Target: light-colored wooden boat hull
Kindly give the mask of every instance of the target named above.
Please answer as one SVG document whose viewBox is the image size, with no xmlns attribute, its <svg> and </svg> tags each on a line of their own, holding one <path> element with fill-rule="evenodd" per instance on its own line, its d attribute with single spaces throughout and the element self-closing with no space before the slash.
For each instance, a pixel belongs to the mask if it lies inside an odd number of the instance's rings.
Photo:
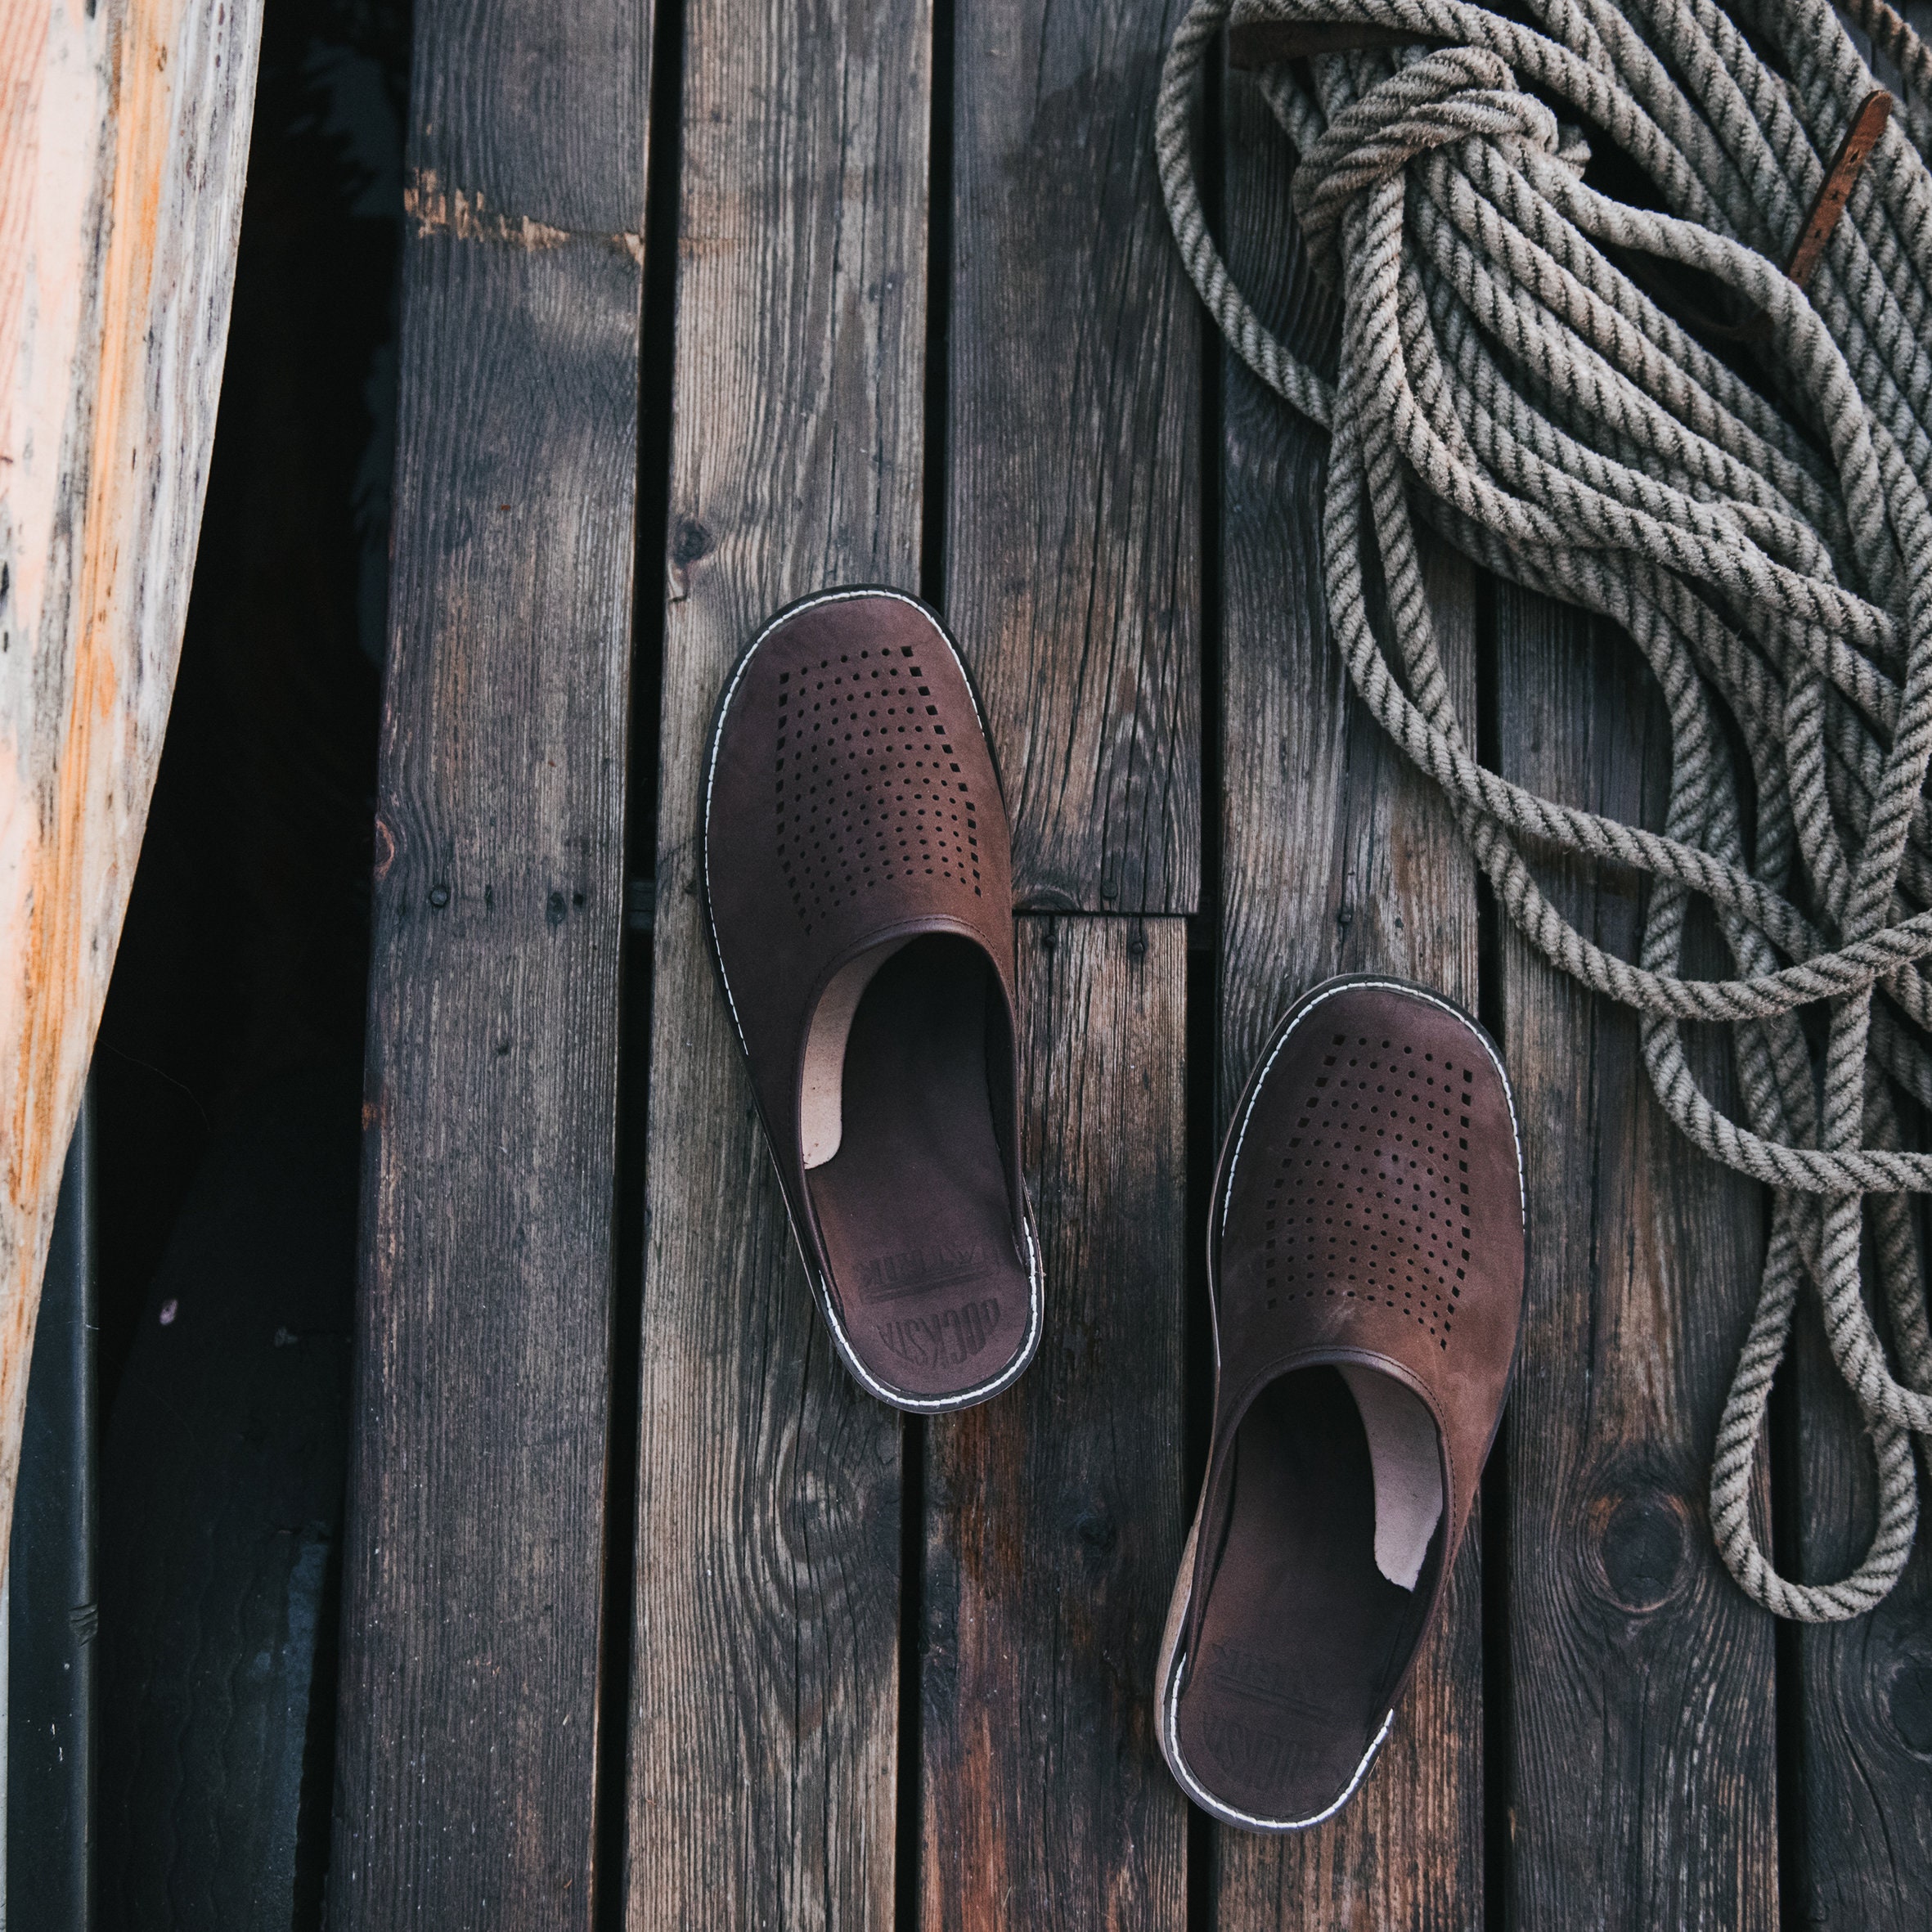
<svg viewBox="0 0 1932 1932">
<path fill-rule="evenodd" d="M 126 908 L 175 680 L 213 432 L 234 273 L 258 54 L 261 0 L 0 0 L 0 1566 L 8 1543 L 30 1347 L 55 1201 Z"/>
</svg>

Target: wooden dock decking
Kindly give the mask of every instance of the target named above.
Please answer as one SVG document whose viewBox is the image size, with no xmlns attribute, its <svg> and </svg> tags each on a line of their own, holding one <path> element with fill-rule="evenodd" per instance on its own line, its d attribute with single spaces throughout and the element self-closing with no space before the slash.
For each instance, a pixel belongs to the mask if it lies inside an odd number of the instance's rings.
<svg viewBox="0 0 1932 1932">
<path fill-rule="evenodd" d="M 1862 1623 L 1781 1630 L 1736 1592 L 1710 1546 L 1703 1495 L 1711 1437 L 1755 1287 L 1764 1201 L 1675 1139 L 1645 1086 L 1634 1021 L 1560 979 L 1496 921 L 1441 803 L 1349 698 L 1315 581 L 1322 441 L 1216 347 L 1172 250 L 1151 159 L 1154 92 L 1180 0 L 656 1 L 418 0 L 367 1094 L 364 1243 L 330 1903 L 339 1932 L 415 1926 L 1355 1928 L 1914 1926 L 1932 1894 L 1932 1554 Z M 1215 1139 L 1258 1043 L 1292 996 L 1324 974 L 1371 968 L 1427 979 L 1484 1015 L 1517 1083 L 1532 1189 L 1528 1316 L 1515 1394 L 1431 1649 L 1368 1787 L 1331 1826 L 1283 1841 L 1220 1832 L 1188 1809 L 1158 1758 L 1149 1703 L 1160 1627 L 1197 1476 L 1208 1392 L 1200 1225 Z M 1027 1160 L 1047 1258 L 1048 1337 L 1017 1390 L 967 1415 L 920 1422 L 861 1396 L 815 1321 L 703 937 L 693 873 L 700 747 L 722 676 L 763 616 L 804 591 L 855 580 L 915 589 L 946 611 L 984 690 L 1013 810 L 1027 1046 Z M 1438 557 L 1433 573 L 1447 660 L 1489 763 L 1555 795 L 1656 821 L 1669 754 L 1661 705 L 1603 627 Z M 1236 273 L 1311 341 L 1328 318 L 1293 266 L 1286 157 L 1250 83 L 1233 76 L 1210 119 L 1208 176 Z M 1779 1533 L 1809 1567 L 1843 1563 L 1871 1482 L 1813 1327 L 1777 1413 Z M 1585 931 L 1627 954 L 1640 908 L 1635 881 L 1609 872 L 1552 887 Z"/>
</svg>

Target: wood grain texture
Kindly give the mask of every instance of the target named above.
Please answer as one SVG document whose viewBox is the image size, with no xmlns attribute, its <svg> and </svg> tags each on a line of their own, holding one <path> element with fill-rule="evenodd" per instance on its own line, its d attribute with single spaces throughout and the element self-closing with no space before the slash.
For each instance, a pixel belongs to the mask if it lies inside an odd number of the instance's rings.
<svg viewBox="0 0 1932 1932">
<path fill-rule="evenodd" d="M 860 1393 L 818 1322 L 754 1115 L 750 1085 L 706 946 L 696 874 L 699 777 L 708 729 L 727 672 L 766 616 L 798 595 L 840 582 L 918 582 L 932 27 L 926 7 L 877 0 L 833 9 L 694 0 L 687 10 L 656 901 L 627 1904 L 630 1927 L 891 1926 L 894 1894 L 901 1430 L 896 1413 Z"/>
<path fill-rule="evenodd" d="M 1790 1864 L 1796 1880 L 1795 1924 L 1799 1928 L 1901 1932 L 1923 1923 L 1932 1893 L 1932 1540 L 1928 1535 L 1924 1459 L 1920 1460 L 1921 1532 L 1903 1577 L 1876 1611 L 1849 1624 L 1797 1629 L 1795 1712 L 1796 1789 L 1785 1813 L 1799 1834 Z M 1830 1359 L 1813 1299 L 1808 1294 L 1800 1311 L 1795 1382 L 1799 1423 L 1796 1453 L 1781 1464 L 1780 1480 L 1795 1476 L 1795 1494 L 1779 1498 L 1796 1530 L 1799 1575 L 1808 1579 L 1844 1575 L 1867 1547 L 1876 1510 L 1871 1453 L 1853 1399 Z"/>
<path fill-rule="evenodd" d="M 1437 987 L 1473 1012 L 1477 1004 L 1477 910 L 1471 867 L 1439 793 L 1408 764 L 1354 696 L 1327 622 L 1319 539 L 1327 441 L 1228 355 L 1224 357 L 1222 474 L 1222 958 L 1216 1131 L 1220 1130 L 1263 1044 L 1283 1010 L 1313 983 L 1341 971 L 1388 970 Z M 1217 1922 L 1226 1927 L 1474 1928 L 1483 1924 L 1480 1508 L 1453 1569 L 1443 1606 L 1388 1743 L 1360 1794 L 1328 1826 L 1278 1839 L 1216 1831 Z M 1251 80 L 1231 75 L 1226 92 L 1228 240 L 1235 274 L 1310 351 L 1323 341 L 1329 311 L 1302 265 L 1284 192 L 1287 152 Z M 1445 552 L 1431 559 L 1430 584 L 1440 648 L 1463 717 L 1476 717 L 1475 596 L 1471 567 Z"/>
<path fill-rule="evenodd" d="M 1786 1863 L 1795 1883 L 1784 1903 L 1799 1927 L 1899 1930 L 1921 1923 L 1932 1895 L 1932 1537 L 1927 1531 L 1927 1459 L 1918 1458 L 1921 1515 L 1919 1537 L 1902 1579 L 1876 1611 L 1847 1625 L 1798 1628 L 1791 1638 L 1797 1668 L 1787 1725 L 1795 1747 L 1785 1762 L 1797 1777 L 1784 1819 L 1796 1836 Z M 1808 1580 L 1846 1575 L 1868 1545 L 1876 1507 L 1871 1449 L 1849 1391 L 1828 1357 L 1813 1297 L 1804 1296 L 1794 1352 L 1796 1441 L 1781 1445 L 1779 1514 L 1792 1528 L 1799 1575 Z M 1903 97 L 1905 88 L 1894 67 L 1861 29 L 1847 29 L 1880 83 Z M 1907 0 L 1896 9 L 1921 38 L 1932 33 L 1932 4 Z"/>
<path fill-rule="evenodd" d="M 1515 1924 L 1743 1931 L 1777 1922 L 1772 1623 L 1734 1588 L 1710 1542 L 1705 1502 L 1711 1444 L 1759 1278 L 1766 1208 L 1757 1188 L 1688 1148 L 1655 1103 L 1642 1072 L 1635 1018 L 1560 976 L 1509 929 L 1502 945 L 1503 1036 L 1526 1148 L 1530 1232 L 1525 1332 L 1504 1436 L 1507 1458 L 1511 1712 L 1507 1907 Z M 1660 702 L 1626 640 L 1525 591 L 1496 590 L 1497 731 L 1504 774 L 1541 793 L 1630 822 L 1660 824 L 1670 748 Z M 1604 867 L 1587 878 L 1552 874 L 1555 900 L 1599 945 L 1634 957 L 1640 900 L 1634 878 Z M 1693 1067 L 1719 1105 L 1736 1106 L 1728 1063 L 1707 1041 L 1692 1040 Z"/>
<path fill-rule="evenodd" d="M 551 11 L 538 0 L 425 0 L 416 11 L 409 167 L 419 193 L 434 180 L 451 199 L 417 203 L 405 252 L 389 641 L 380 754 L 366 1096 L 362 1268 L 344 1606 L 331 1918 L 339 1929 L 588 1925 L 608 1395 L 627 721 L 633 577 L 640 265 L 623 233 L 566 229 L 558 216 L 640 226 L 649 11 L 633 0 L 599 10 L 610 52 L 521 83 L 552 51 Z M 450 214 L 479 205 L 439 103 L 463 88 L 496 159 L 487 209 L 516 217 L 496 226 Z M 595 176 L 572 196 L 558 188 L 557 121 L 571 124 L 570 167 Z"/>
<path fill-rule="evenodd" d="M 1186 937 L 1184 920 L 1045 918 L 1019 922 L 1026 1154 L 1043 1248 L 1050 1314 L 1045 1341 L 1024 1379 L 1002 1399 L 928 1425 L 922 1671 L 921 1923 L 928 1928 L 1182 1928 L 1185 1922 L 1186 1804 L 1161 1762 L 1153 1720 L 1155 1658 L 1185 1528 L 1180 1492 L 1184 1288 Z"/>
<path fill-rule="evenodd" d="M 1114 911 L 1192 912 L 1199 893 L 1199 354 L 1202 322 L 1171 240 L 1154 170 L 1152 128 L 1160 58 L 1184 7 L 1123 0 L 973 0 L 959 7 L 955 48 L 954 179 L 946 541 L 947 613 L 969 647 L 991 712 L 1015 824 L 1014 878 L 1022 905 Z"/>
<path fill-rule="evenodd" d="M 3 1575 L 34 1321 L 56 1199 L 124 916 L 175 679 L 207 476 L 232 288 L 260 27 L 260 0 L 213 7 L 185 0 L 0 0 L 0 1575 Z"/>
</svg>

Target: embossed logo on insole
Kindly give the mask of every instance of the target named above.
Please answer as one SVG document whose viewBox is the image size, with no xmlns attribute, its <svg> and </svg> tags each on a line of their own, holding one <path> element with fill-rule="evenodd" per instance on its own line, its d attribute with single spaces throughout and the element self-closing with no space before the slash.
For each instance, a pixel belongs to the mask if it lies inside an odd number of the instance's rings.
<svg viewBox="0 0 1932 1932">
<path fill-rule="evenodd" d="M 993 1243 L 981 1242 L 932 1244 L 882 1256 L 860 1264 L 857 1274 L 860 1294 L 869 1301 L 890 1300 L 938 1287 L 979 1279 L 994 1270 L 1001 1258 Z"/>
<path fill-rule="evenodd" d="M 935 1318 L 910 1318 L 878 1324 L 878 1333 L 885 1345 L 897 1358 L 914 1367 L 955 1366 L 982 1351 L 997 1326 L 1000 1305 L 997 1299 L 988 1298 L 964 1304 Z"/>
<path fill-rule="evenodd" d="M 1206 1754 L 1225 1776 L 1245 1786 L 1265 1789 L 1286 1778 L 1320 1772 L 1328 1762 L 1329 1754 L 1319 1748 L 1212 1714 L 1200 1725 L 1200 1737 Z"/>
<path fill-rule="evenodd" d="M 1264 1653 L 1230 1644 L 1216 1642 L 1207 1646 L 1205 1674 L 1207 1680 L 1219 1688 L 1272 1705 L 1292 1716 L 1318 1722 L 1332 1723 L 1337 1714 L 1331 1706 L 1292 1691 L 1278 1666 Z"/>
</svg>

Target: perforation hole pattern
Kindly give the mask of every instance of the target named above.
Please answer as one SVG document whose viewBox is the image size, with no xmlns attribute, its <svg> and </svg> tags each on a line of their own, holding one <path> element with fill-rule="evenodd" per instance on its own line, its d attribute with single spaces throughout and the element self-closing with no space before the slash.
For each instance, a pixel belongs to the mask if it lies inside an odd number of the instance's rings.
<svg viewBox="0 0 1932 1932">
<path fill-rule="evenodd" d="M 1467 1280 L 1472 1242 L 1467 1152 L 1474 1067 L 1390 1039 L 1334 1033 L 1297 1110 L 1294 1129 L 1270 1182 L 1265 1215 L 1267 1306 L 1317 1298 L 1366 1301 L 1415 1320 L 1447 1351 Z"/>
<path fill-rule="evenodd" d="M 981 895 L 979 815 L 951 737 L 951 719 L 928 681 L 914 647 L 855 650 L 780 676 L 774 772 L 778 857 L 798 916 L 808 933 L 833 912 L 888 881 L 923 877 L 949 880 Z"/>
</svg>

